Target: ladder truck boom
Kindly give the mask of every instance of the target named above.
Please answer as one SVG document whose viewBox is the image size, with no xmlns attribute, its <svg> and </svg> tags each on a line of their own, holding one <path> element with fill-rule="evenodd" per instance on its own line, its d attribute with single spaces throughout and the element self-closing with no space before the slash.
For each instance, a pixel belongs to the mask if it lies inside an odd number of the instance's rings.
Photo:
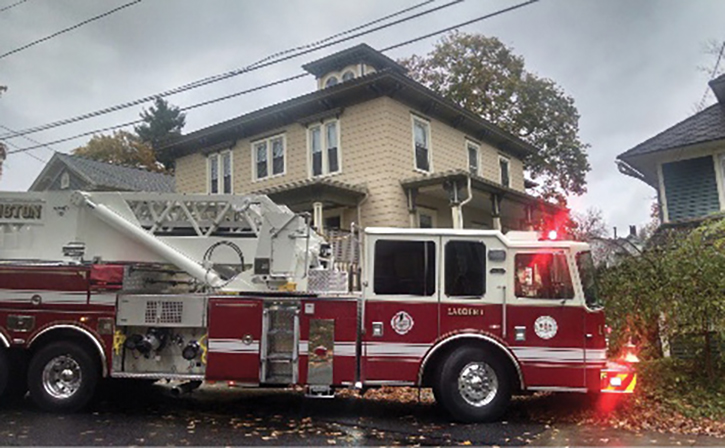
<svg viewBox="0 0 725 448">
<path fill-rule="evenodd" d="M 278 206 L 265 196 L 197 195 L 103 192 L 76 192 L 19 193 L 1 193 L 0 198 L 3 219 L 0 223 L 0 251 L 4 263 L 30 262 L 57 263 L 97 261 L 105 263 L 166 263 L 182 270 L 202 284 L 214 289 L 255 291 L 275 288 L 288 283 L 304 288 L 307 270 L 318 265 L 318 254 L 323 241 L 316 233 L 311 231 L 304 217 L 294 213 L 285 206 Z M 226 278 L 213 267 L 215 263 L 221 265 L 237 265 L 240 272 L 232 278 Z M 227 248 L 219 247 L 222 241 Z"/>
</svg>

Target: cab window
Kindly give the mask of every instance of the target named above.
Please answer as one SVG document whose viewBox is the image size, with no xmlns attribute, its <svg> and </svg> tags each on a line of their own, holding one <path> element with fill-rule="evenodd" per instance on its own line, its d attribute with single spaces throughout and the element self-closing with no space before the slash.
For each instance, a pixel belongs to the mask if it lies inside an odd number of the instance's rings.
<svg viewBox="0 0 725 448">
<path fill-rule="evenodd" d="M 530 254 L 516 254 L 515 259 L 515 297 L 539 299 L 570 299 L 574 297 L 574 292 L 566 256 L 562 253 L 534 253 Z"/>
<path fill-rule="evenodd" d="M 435 243 L 430 241 L 379 240 L 375 244 L 374 273 L 374 293 L 380 295 L 405 295 L 428 296 L 433 295 L 436 289 L 435 280 L 436 276 Z"/>
<path fill-rule="evenodd" d="M 479 297 L 484 295 L 485 289 L 485 245 L 479 242 L 461 241 L 449 241 L 445 247 L 445 294 L 448 296 L 468 296 Z"/>
</svg>

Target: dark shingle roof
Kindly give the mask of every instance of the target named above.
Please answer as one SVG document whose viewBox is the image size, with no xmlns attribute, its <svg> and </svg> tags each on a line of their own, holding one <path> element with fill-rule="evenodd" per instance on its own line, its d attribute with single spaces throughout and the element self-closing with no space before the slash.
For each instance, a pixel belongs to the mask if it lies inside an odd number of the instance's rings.
<svg viewBox="0 0 725 448">
<path fill-rule="evenodd" d="M 56 153 L 57 157 L 70 168 L 96 186 L 105 188 L 129 191 L 174 192 L 175 183 L 174 176 L 152 172 L 141 169 L 116 165 L 92 160 L 72 155 Z"/>
<path fill-rule="evenodd" d="M 372 65 L 377 70 L 388 69 L 403 74 L 407 73 L 407 69 L 390 58 L 366 44 L 359 44 L 359 45 L 349 48 L 308 63 L 301 67 L 317 77 L 319 77 L 331 71 L 339 70 L 346 66 L 363 62 Z"/>
<path fill-rule="evenodd" d="M 625 159 L 629 157 L 680 147 L 717 140 L 725 139 L 725 105 L 716 103 L 640 144 L 619 155 L 618 159 Z"/>
</svg>

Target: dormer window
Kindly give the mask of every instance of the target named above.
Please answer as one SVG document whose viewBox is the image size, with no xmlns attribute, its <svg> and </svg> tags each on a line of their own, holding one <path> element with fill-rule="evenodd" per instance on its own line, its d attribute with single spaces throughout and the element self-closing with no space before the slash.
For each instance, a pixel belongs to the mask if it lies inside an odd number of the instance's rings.
<svg viewBox="0 0 725 448">
<path fill-rule="evenodd" d="M 336 76 L 332 76 L 328 78 L 325 84 L 325 86 L 326 88 L 334 86 L 334 85 L 338 84 L 338 79 Z"/>
<path fill-rule="evenodd" d="M 355 75 L 353 71 L 349 70 L 342 75 L 342 81 L 345 82 L 351 80 L 355 78 Z"/>
</svg>

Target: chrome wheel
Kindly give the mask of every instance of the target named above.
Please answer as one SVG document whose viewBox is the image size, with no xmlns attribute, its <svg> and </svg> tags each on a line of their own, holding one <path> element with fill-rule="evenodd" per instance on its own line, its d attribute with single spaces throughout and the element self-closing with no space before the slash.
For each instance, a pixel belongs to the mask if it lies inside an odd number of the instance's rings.
<svg viewBox="0 0 725 448">
<path fill-rule="evenodd" d="M 498 377 L 491 366 L 484 362 L 470 362 L 461 370 L 458 379 L 458 390 L 462 398 L 470 405 L 477 407 L 485 406 L 492 402 L 498 393 L 499 385 Z"/>
<path fill-rule="evenodd" d="M 51 396 L 58 399 L 67 399 L 73 396 L 80 388 L 82 384 L 82 371 L 81 367 L 77 361 L 68 355 L 60 355 L 50 360 L 45 366 L 42 373 L 42 385 L 46 392 Z"/>
</svg>

